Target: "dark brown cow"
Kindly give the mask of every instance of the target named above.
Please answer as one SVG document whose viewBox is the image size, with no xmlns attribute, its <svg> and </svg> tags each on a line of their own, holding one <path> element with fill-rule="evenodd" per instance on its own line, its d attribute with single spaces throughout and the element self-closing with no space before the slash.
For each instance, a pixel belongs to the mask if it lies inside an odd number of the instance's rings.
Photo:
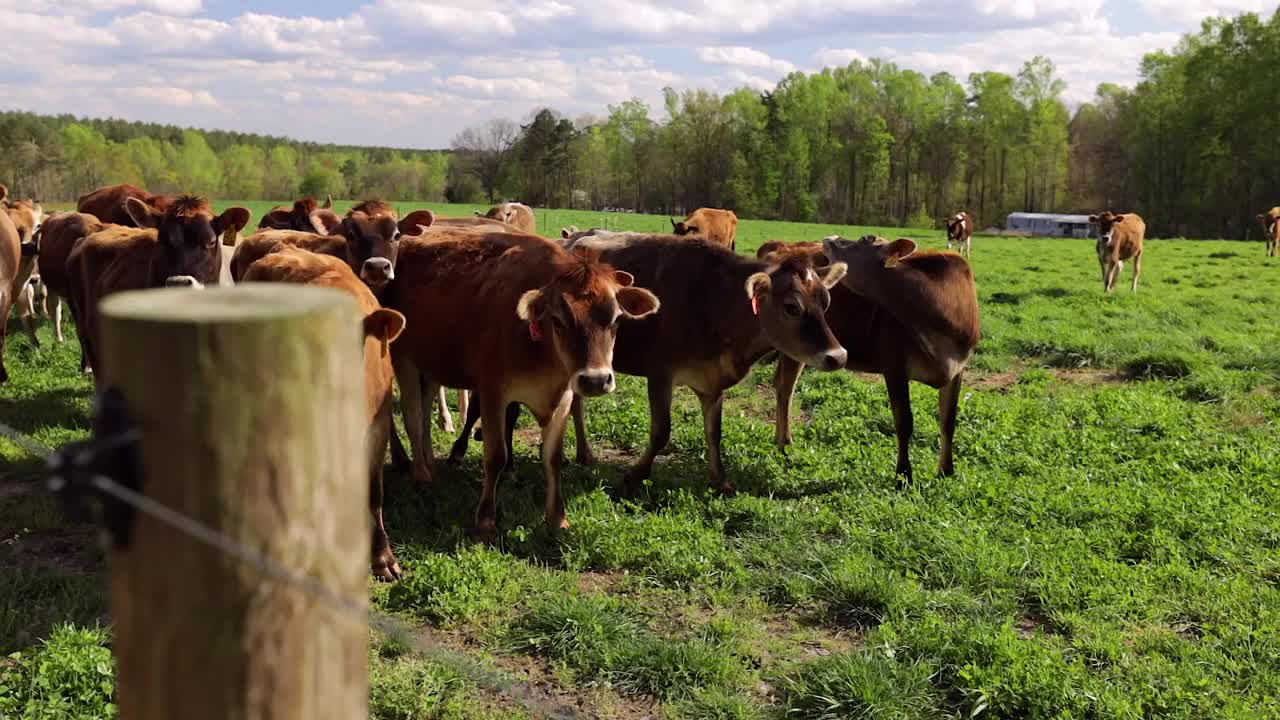
<svg viewBox="0 0 1280 720">
<path fill-rule="evenodd" d="M 69 303 L 71 285 L 67 269 L 67 260 L 75 246 L 86 237 L 104 229 L 108 226 L 93 215 L 76 212 L 51 214 L 42 224 L 39 239 L 38 271 L 42 282 L 47 291 L 50 312 L 54 320 L 57 342 L 64 342 L 62 326 L 62 307 L 64 298 Z M 87 357 L 82 355 L 82 370 L 88 370 Z"/>
<path fill-rule="evenodd" d="M 6 328 L 11 310 L 24 287 L 35 265 L 36 244 L 32 241 L 24 242 L 20 240 L 18 231 L 7 213 L 0 212 L 0 384 L 6 383 L 9 376 L 4 364 L 4 355 L 7 332 Z"/>
<path fill-rule="evenodd" d="M 611 361 L 619 320 L 644 317 L 658 311 L 659 301 L 650 291 L 632 287 L 632 276 L 599 263 L 592 252 L 569 253 L 556 243 L 533 235 L 436 231 L 431 239 L 408 239 L 401 248 L 400 269 L 386 294 L 387 305 L 403 312 L 409 321 L 406 332 L 393 351 L 407 427 L 414 456 L 413 475 L 420 484 L 436 478 L 430 428 L 423 416 L 439 385 L 477 390 L 485 427 L 502 428 L 506 408 L 514 402 L 527 406 L 542 427 L 542 457 L 546 479 L 545 518 L 551 528 L 568 527 L 559 481 L 564 431 L 574 393 L 595 397 L 614 390 L 614 375 Z M 496 490 L 498 477 L 506 465 L 506 449 L 502 432 L 485 433 L 484 488 L 475 518 L 475 536 L 486 541 L 496 538 Z"/>
<path fill-rule="evenodd" d="M 885 378 L 898 440 L 897 471 L 908 484 L 913 477 L 908 452 L 913 429 L 909 381 L 921 382 L 939 390 L 939 423 L 942 435 L 939 456 L 939 474 L 946 476 L 955 472 L 952 449 L 963 371 L 980 338 L 976 285 L 969 265 L 959 254 L 916 250 L 910 239 L 889 243 L 869 235 L 856 242 L 832 238 L 826 251 L 820 243 L 765 243 L 758 255 L 776 260 L 797 254 L 811 256 L 819 266 L 835 258 L 848 264 L 847 279 L 831 291 L 831 304 L 825 316 L 840 344 L 849 349 L 848 370 L 881 374 Z M 775 440 L 781 449 L 792 443 L 790 416 L 793 394 L 803 366 L 790 358 L 781 357 L 774 376 L 777 404 Z"/>
<path fill-rule="evenodd" d="M 222 266 L 222 254 L 219 237 L 227 233 L 236 233 L 249 223 L 251 216 L 247 208 L 231 207 L 215 218 L 207 200 L 189 195 L 177 196 L 163 213 L 135 198 L 128 198 L 126 205 L 137 227 L 110 226 L 79 241 L 71 251 L 67 263 L 71 305 L 84 352 L 90 365 L 100 371 L 97 354 L 97 308 L 102 298 L 117 292 L 167 286 L 201 287 L 217 283 Z"/>
<path fill-rule="evenodd" d="M 972 238 L 975 227 L 972 217 L 966 212 L 960 212 L 946 219 L 947 241 L 947 249 L 952 249 L 954 244 L 963 255 L 971 257 L 972 249 Z"/>
<path fill-rule="evenodd" d="M 1100 228 L 1096 248 L 1102 272 L 1105 292 L 1109 293 L 1113 291 L 1123 269 L 1123 262 L 1132 258 L 1134 264 L 1131 291 L 1136 293 L 1141 273 L 1141 263 L 1145 233 L 1145 222 L 1137 213 L 1119 214 L 1107 211 L 1099 215 L 1091 215 L 1088 220 Z"/>
<path fill-rule="evenodd" d="M 577 248 L 600 248 L 604 261 L 635 276 L 637 283 L 654 291 L 671 311 L 628 326 L 619 333 L 613 365 L 621 373 L 646 377 L 651 419 L 649 445 L 641 460 L 625 474 L 625 493 L 635 492 L 670 439 L 672 393 L 676 385 L 691 387 L 701 400 L 710 485 L 728 496 L 737 492 L 725 477 L 720 450 L 723 392 L 743 380 L 754 363 L 774 349 L 824 370 L 837 370 L 845 365 L 847 354 L 828 328 L 824 314 L 830 298 L 828 288 L 840 281 L 845 267 L 836 263 L 816 273 L 809 258 L 789 258 L 777 265 L 739 256 L 725 247 L 701 239 L 687 240 L 672 236 L 580 239 Z M 581 401 L 574 406 L 580 462 L 592 462 Z"/>
<path fill-rule="evenodd" d="M 296 201 L 292 207 L 280 206 L 273 209 L 261 218 L 258 228 L 263 229 L 289 230 L 327 234 L 341 222 L 341 218 L 330 210 L 331 203 L 321 208 L 314 198 L 306 197 Z"/>
<path fill-rule="evenodd" d="M 366 392 L 369 426 L 367 444 L 370 491 L 369 501 L 373 522 L 372 549 L 372 571 L 381 580 L 395 580 L 401 576 L 401 570 L 392 551 L 383 520 L 383 462 L 393 428 L 392 417 L 394 372 L 388 346 L 399 336 L 405 325 L 405 318 L 397 311 L 382 308 L 368 287 L 358 279 L 346 263 L 336 258 L 286 246 L 258 260 L 250 266 L 244 276 L 246 282 L 285 282 L 336 288 L 355 297 L 359 303 L 365 337 L 363 377 Z"/>
<path fill-rule="evenodd" d="M 1257 216 L 1258 221 L 1264 226 L 1264 238 L 1266 242 L 1266 253 L 1268 257 L 1274 257 L 1280 254 L 1280 207 L 1274 207 L 1266 213 Z"/>
<path fill-rule="evenodd" d="M 708 208 L 700 208 L 690 213 L 682 222 L 672 219 L 673 233 L 680 236 L 692 235 L 704 238 L 714 243 L 736 251 L 736 231 L 738 219 L 734 211 Z"/>
<path fill-rule="evenodd" d="M 477 210 L 476 215 L 484 218 L 498 221 L 511 226 L 522 232 L 530 234 L 537 234 L 537 228 L 536 219 L 532 209 L 522 203 L 506 202 L 493 207 L 486 213 L 482 215 Z"/>
<path fill-rule="evenodd" d="M 131 198 L 138 200 L 150 206 L 157 211 L 164 212 L 174 200 L 173 196 L 154 195 L 139 187 L 127 184 L 121 184 L 97 189 L 79 198 L 76 209 L 80 212 L 93 215 L 103 222 L 137 228 L 136 222 L 126 206 L 126 201 Z"/>
</svg>

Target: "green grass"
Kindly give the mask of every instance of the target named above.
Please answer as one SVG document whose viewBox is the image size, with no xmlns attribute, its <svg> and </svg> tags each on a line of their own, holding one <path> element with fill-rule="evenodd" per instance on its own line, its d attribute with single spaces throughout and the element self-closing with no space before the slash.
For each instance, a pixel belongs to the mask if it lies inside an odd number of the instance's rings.
<svg viewBox="0 0 1280 720">
<path fill-rule="evenodd" d="M 847 373 L 803 376 L 797 398 L 796 445 L 785 455 L 772 447 L 770 367 L 757 368 L 725 404 L 725 464 L 740 496 L 727 500 L 707 493 L 699 410 L 691 393 L 677 393 L 673 454 L 659 459 L 651 482 L 635 502 L 617 502 L 610 490 L 644 445 L 648 424 L 643 382 L 623 377 L 616 393 L 591 403 L 592 442 L 609 450 L 600 468 L 565 467 L 571 529 L 557 537 L 543 528 L 541 470 L 532 446 L 517 440 L 517 477 L 500 489 L 500 540 L 497 548 L 473 548 L 463 538 L 478 496 L 479 447 L 429 495 L 390 473 L 387 524 L 407 577 L 395 586 L 370 586 L 374 606 L 431 627 L 501 671 L 580 697 L 590 711 L 604 717 L 774 718 L 1260 718 L 1280 716 L 1280 337 L 1273 308 L 1280 267 L 1255 244 L 1154 239 L 1148 246 L 1141 292 L 1104 297 L 1091 241 L 978 238 L 974 242 L 984 336 L 962 396 L 954 478 L 936 478 L 936 391 L 914 386 L 916 488 L 895 489 L 893 420 L 880 382 Z M 78 375 L 75 344 L 56 346 L 43 326 L 39 351 L 13 336 L 7 360 L 14 381 L 0 392 L 0 418 L 51 445 L 84 435 L 90 384 Z M 372 717 L 507 717 L 511 703 L 489 696 L 451 669 L 375 642 L 371 657 Z M 2 648 L 35 651 L 60 620 L 91 628 L 103 609 L 96 578 L 38 564 L 6 571 L 0 583 L 0 638 L 23 638 Z M 60 522 L 46 501 L 0 493 L 0 531 L 21 541 L 55 532 Z M 749 252 L 767 239 L 807 240 L 885 230 L 742 221 L 739 250 Z M 652 230 L 669 228 L 666 218 L 557 211 L 540 214 L 549 235 L 569 224 Z M 0 459 L 14 476 L 29 476 L 39 466 L 0 440 Z M 939 233 L 914 232 L 924 247 L 942 247 Z M 65 661 L 70 668 L 95 652 L 88 646 Z M 434 206 L 445 214 L 467 214 L 473 206 Z"/>
</svg>

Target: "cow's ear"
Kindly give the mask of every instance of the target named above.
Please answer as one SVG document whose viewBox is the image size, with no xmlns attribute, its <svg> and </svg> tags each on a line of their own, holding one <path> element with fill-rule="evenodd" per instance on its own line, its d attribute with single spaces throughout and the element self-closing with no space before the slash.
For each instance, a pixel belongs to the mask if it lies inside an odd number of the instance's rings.
<svg viewBox="0 0 1280 720">
<path fill-rule="evenodd" d="M 286 228 L 291 226 L 292 212 L 285 210 L 272 210 L 265 214 L 260 221 L 258 228 Z"/>
<path fill-rule="evenodd" d="M 1265 223 L 1266 222 L 1266 218 L 1267 217 L 1262 214 L 1260 214 L 1256 216 L 1257 221 Z"/>
<path fill-rule="evenodd" d="M 342 220 L 334 213 L 328 210 L 316 210 L 309 216 L 309 220 L 315 232 L 321 235 L 329 235 L 334 234 L 342 224 Z"/>
<path fill-rule="evenodd" d="M 1125 220 L 1126 216 L 1122 214 L 1115 214 L 1112 219 L 1114 223 L 1120 223 Z"/>
<path fill-rule="evenodd" d="M 238 232 L 248 225 L 251 220 L 252 215 L 248 209 L 241 207 L 231 207 L 224 211 L 221 215 L 214 219 L 213 224 L 215 231 L 221 234 L 229 232 L 233 229 Z"/>
<path fill-rule="evenodd" d="M 157 228 L 163 215 L 151 206 L 136 198 L 130 197 L 125 199 L 125 210 L 136 225 L 141 228 Z"/>
<path fill-rule="evenodd" d="M 393 342 L 400 336 L 406 325 L 406 317 L 401 313 L 392 309 L 380 308 L 367 315 L 363 321 L 364 334 L 368 337 L 376 337 L 387 343 Z"/>
<path fill-rule="evenodd" d="M 9 193 L 7 186 L 0 184 L 0 204 L 7 204 L 8 193 Z"/>
<path fill-rule="evenodd" d="M 435 216 L 433 212 L 427 209 L 423 209 L 413 211 L 400 221 L 398 226 L 399 230 L 402 235 L 420 235 L 424 229 L 432 226 L 435 220 Z"/>
<path fill-rule="evenodd" d="M 749 300 L 754 300 L 758 297 L 768 294 L 771 289 L 772 282 L 769 274 L 761 271 L 750 276 L 747 280 L 745 286 L 746 293 Z"/>
<path fill-rule="evenodd" d="M 917 249 L 917 244 L 913 241 L 907 238 L 899 238 L 880 247 L 880 252 L 885 261 L 885 267 L 889 268 L 895 266 L 898 262 L 914 253 Z"/>
<path fill-rule="evenodd" d="M 639 319 L 656 313 L 660 307 L 660 302 L 656 295 L 646 289 L 627 286 L 619 289 L 615 296 L 620 308 L 631 319 Z"/>
<path fill-rule="evenodd" d="M 617 284 L 622 287 L 630 287 L 634 285 L 634 276 L 628 272 L 619 270 L 614 272 L 614 279 Z"/>
<path fill-rule="evenodd" d="M 842 262 L 837 262 L 829 265 L 821 271 L 820 275 L 822 282 L 826 288 L 830 289 L 834 287 L 846 276 L 848 268 L 847 264 Z"/>
<path fill-rule="evenodd" d="M 1088 222 L 1092 224 L 1098 224 L 1100 220 L 1099 215 L 1089 215 Z"/>
<path fill-rule="evenodd" d="M 533 321 L 540 317 L 543 313 L 545 308 L 545 293 L 541 290 L 536 289 L 527 291 L 521 296 L 517 304 L 516 313 L 521 320 L 528 321 Z"/>
</svg>

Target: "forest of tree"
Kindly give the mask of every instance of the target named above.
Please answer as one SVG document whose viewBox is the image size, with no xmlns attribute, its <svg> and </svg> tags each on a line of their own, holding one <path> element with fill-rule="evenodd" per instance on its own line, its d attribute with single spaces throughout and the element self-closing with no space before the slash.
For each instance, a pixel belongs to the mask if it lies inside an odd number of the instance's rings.
<svg viewBox="0 0 1280 720">
<path fill-rule="evenodd" d="M 606 116 L 569 119 L 550 108 L 536 109 L 521 124 L 502 118 L 462 132 L 445 152 L 326 146 L 246 134 L 199 131 L 139 123 L 0 112 L 0 178 L 19 194 L 64 201 L 101 184 L 128 181 L 162 193 L 186 188 L 227 198 L 283 200 L 301 194 L 465 202 L 514 198 L 535 206 L 631 209 L 675 214 L 698 206 L 732 207 L 741 217 L 933 227 L 943 215 L 966 208 L 983 227 L 999 224 L 1012 211 L 1088 212 L 1104 208 L 1140 212 L 1154 234 L 1242 238 L 1257 234 L 1253 215 L 1280 202 L 1280 117 L 1269 81 L 1280 60 L 1280 13 L 1266 20 L 1250 14 L 1208 21 L 1173 51 L 1147 54 L 1135 89 L 1104 83 L 1093 101 L 1071 111 L 1062 98 L 1066 87 L 1048 58 L 1034 57 L 1016 74 L 974 73 L 963 82 L 944 72 L 929 77 L 877 59 L 811 74 L 793 72 L 768 93 L 745 89 L 723 96 L 702 90 L 666 91 L 660 115 L 638 99 L 610 106 Z"/>
</svg>

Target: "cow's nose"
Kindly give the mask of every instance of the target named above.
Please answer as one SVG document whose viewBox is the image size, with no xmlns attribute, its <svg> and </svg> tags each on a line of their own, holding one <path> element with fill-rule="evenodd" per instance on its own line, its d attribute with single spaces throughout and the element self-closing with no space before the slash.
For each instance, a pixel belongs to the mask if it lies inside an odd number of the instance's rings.
<svg viewBox="0 0 1280 720">
<path fill-rule="evenodd" d="M 615 387 L 615 376 L 611 369 L 585 369 L 576 375 L 575 390 L 578 394 L 589 397 L 605 395 L 613 391 Z"/>
<path fill-rule="evenodd" d="M 191 275 L 178 275 L 168 277 L 165 282 L 165 287 L 183 287 L 195 289 L 201 289 L 205 286 Z"/>
<path fill-rule="evenodd" d="M 844 367 L 847 361 L 847 351 L 842 347 L 822 354 L 820 369 L 827 371 L 833 371 L 838 370 Z"/>
<path fill-rule="evenodd" d="M 367 282 L 372 283 L 385 283 L 394 279 L 394 269 L 392 264 L 389 259 L 383 258 L 370 258 L 363 263 L 361 274 L 361 278 Z"/>
</svg>

